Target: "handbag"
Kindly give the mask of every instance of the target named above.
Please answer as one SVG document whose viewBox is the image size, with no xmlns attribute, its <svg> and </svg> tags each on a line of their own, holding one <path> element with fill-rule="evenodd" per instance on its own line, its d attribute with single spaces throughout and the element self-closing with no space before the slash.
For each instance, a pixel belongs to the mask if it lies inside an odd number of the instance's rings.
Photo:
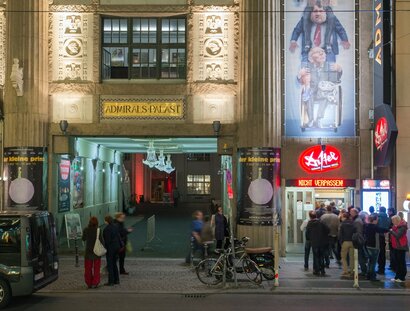
<svg viewBox="0 0 410 311">
<path fill-rule="evenodd" d="M 100 257 L 106 254 L 107 251 L 101 242 L 99 238 L 100 234 L 100 230 L 101 229 L 97 228 L 97 235 L 93 250 L 94 254 Z"/>
</svg>

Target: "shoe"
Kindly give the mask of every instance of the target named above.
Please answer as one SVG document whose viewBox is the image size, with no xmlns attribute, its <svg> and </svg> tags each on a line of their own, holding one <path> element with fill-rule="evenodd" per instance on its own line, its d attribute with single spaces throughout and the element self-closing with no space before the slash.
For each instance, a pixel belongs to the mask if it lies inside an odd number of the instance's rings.
<svg viewBox="0 0 410 311">
<path fill-rule="evenodd" d="M 104 286 L 114 286 L 114 283 L 105 283 Z"/>
<path fill-rule="evenodd" d="M 394 281 L 397 283 L 405 283 L 405 280 L 397 279 Z"/>
<path fill-rule="evenodd" d="M 320 276 L 320 273 L 318 272 L 313 272 L 313 275 L 318 276 Z"/>
<path fill-rule="evenodd" d="M 330 265 L 325 265 L 326 270 L 327 269 L 330 269 Z"/>
<path fill-rule="evenodd" d="M 326 276 L 326 272 L 325 271 L 321 271 L 320 274 L 322 276 Z"/>
<path fill-rule="evenodd" d="M 304 271 L 308 271 L 309 270 L 308 267 L 304 267 Z"/>
<path fill-rule="evenodd" d="M 129 272 L 127 272 L 123 271 L 125 272 L 120 272 L 121 275 L 129 275 Z"/>
<path fill-rule="evenodd" d="M 385 275 L 385 272 L 382 270 L 378 270 L 376 273 L 380 275 Z"/>
<path fill-rule="evenodd" d="M 121 283 L 119 282 L 114 282 L 114 285 L 119 285 Z"/>
<path fill-rule="evenodd" d="M 92 289 L 96 289 L 100 286 L 96 285 L 91 286 Z"/>
<path fill-rule="evenodd" d="M 389 280 L 392 282 L 397 282 L 398 279 L 393 278 Z"/>
<path fill-rule="evenodd" d="M 332 256 L 328 257 L 331 259 L 334 259 L 334 257 Z"/>
</svg>

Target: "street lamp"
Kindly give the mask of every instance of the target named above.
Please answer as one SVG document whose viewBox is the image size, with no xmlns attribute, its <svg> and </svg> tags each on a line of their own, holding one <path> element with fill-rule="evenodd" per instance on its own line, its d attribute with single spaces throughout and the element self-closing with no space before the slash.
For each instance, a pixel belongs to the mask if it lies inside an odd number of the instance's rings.
<svg viewBox="0 0 410 311">
<path fill-rule="evenodd" d="M 60 126 L 60 130 L 64 133 L 62 134 L 66 135 L 67 131 L 69 125 L 67 120 L 61 120 L 59 124 Z"/>
<path fill-rule="evenodd" d="M 212 124 L 215 136 L 219 136 L 219 134 L 221 130 L 221 122 L 219 121 L 213 121 L 213 124 Z"/>
</svg>

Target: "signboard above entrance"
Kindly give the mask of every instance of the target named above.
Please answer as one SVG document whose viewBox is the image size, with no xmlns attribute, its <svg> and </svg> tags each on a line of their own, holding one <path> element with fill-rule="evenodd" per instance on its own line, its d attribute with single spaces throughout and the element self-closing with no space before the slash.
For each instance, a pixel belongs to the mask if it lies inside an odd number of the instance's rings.
<svg viewBox="0 0 410 311">
<path fill-rule="evenodd" d="M 318 179 L 300 178 L 302 179 L 297 179 L 287 180 L 286 182 L 286 186 L 289 187 L 295 187 L 316 188 L 341 188 L 354 187 L 356 186 L 356 182 L 353 178 L 353 180 L 349 179 Z"/>
<path fill-rule="evenodd" d="M 341 154 L 339 150 L 335 147 L 327 145 L 318 145 L 309 148 L 302 152 L 299 158 L 299 163 L 302 169 L 309 173 L 321 173 L 337 169 L 341 167 Z"/>
<path fill-rule="evenodd" d="M 104 120 L 121 120 L 134 119 L 157 120 L 180 120 L 184 119 L 185 113 L 185 104 L 182 98 L 147 99 L 147 98 L 136 99 L 132 98 L 128 99 L 124 98 L 103 98 L 100 102 L 100 117 Z"/>
</svg>

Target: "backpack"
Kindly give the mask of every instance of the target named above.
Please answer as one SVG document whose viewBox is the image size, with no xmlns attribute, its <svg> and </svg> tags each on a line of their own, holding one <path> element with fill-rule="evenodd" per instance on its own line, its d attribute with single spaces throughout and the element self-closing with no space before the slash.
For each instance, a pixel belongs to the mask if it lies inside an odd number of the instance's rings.
<svg viewBox="0 0 410 311">
<path fill-rule="evenodd" d="M 352 236 L 352 241 L 354 248 L 358 249 L 364 246 L 366 241 L 363 235 L 359 233 L 355 232 Z"/>
</svg>

